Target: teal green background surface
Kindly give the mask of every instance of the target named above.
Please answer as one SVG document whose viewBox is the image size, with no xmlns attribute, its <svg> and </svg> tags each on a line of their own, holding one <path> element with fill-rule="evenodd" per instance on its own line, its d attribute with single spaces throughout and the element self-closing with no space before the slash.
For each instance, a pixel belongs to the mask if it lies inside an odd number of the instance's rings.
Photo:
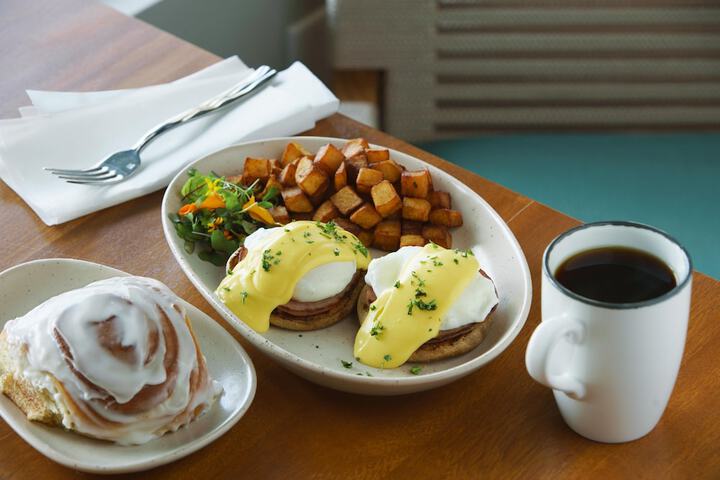
<svg viewBox="0 0 720 480">
<path fill-rule="evenodd" d="M 443 158 L 585 222 L 604 220 L 632 220 L 652 225 L 665 231 L 677 239 L 689 250 L 696 269 L 720 279 L 720 134 L 543 134 L 521 135 L 509 134 L 458 140 L 447 140 L 423 143 L 418 146 Z"/>
</svg>

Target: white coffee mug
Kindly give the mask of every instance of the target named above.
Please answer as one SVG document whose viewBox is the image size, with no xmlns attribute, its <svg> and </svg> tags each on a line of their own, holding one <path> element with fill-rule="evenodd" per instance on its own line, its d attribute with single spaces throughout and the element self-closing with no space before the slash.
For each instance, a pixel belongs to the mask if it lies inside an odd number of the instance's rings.
<svg viewBox="0 0 720 480">
<path fill-rule="evenodd" d="M 684 348 L 690 307 L 692 264 L 686 250 L 676 241 L 665 233 L 650 226 L 628 222 L 599 222 L 580 226 L 564 233 L 551 242 L 543 255 L 542 298 L 542 321 L 533 333 L 526 351 L 526 366 L 529 373 L 536 381 L 552 389 L 561 414 L 568 425 L 579 434 L 593 440 L 612 443 L 630 441 L 648 434 L 661 418 L 675 383 Z M 571 256 L 587 250 L 613 246 L 629 247 L 652 254 L 672 269 L 678 286 L 659 297 L 636 303 L 613 304 L 590 299 L 572 292 L 557 281 L 554 274 L 558 267 Z"/>
</svg>

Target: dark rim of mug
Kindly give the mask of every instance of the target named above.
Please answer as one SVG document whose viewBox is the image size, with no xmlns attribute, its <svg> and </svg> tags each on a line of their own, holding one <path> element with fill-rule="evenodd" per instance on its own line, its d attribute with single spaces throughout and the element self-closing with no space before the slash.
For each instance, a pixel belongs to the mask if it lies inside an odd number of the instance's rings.
<svg viewBox="0 0 720 480">
<path fill-rule="evenodd" d="M 558 236 L 548 245 L 543 256 L 543 272 L 553 284 L 561 291 L 567 295 L 581 302 L 595 306 L 611 309 L 632 309 L 649 306 L 663 301 L 673 296 L 683 289 L 689 282 L 692 276 L 693 268 L 692 260 L 687 250 L 674 238 L 665 232 L 652 226 L 640 223 L 628 221 L 601 221 L 584 224 L 566 231 Z M 578 294 L 570 290 L 558 282 L 554 275 L 550 272 L 549 265 L 549 258 L 554 247 L 567 237 L 579 231 L 590 228 L 600 226 L 616 226 L 637 228 L 651 231 L 664 237 L 681 249 L 688 263 L 688 271 L 684 278 L 671 290 L 660 296 L 640 302 L 624 303 L 614 303 L 595 300 Z"/>
</svg>

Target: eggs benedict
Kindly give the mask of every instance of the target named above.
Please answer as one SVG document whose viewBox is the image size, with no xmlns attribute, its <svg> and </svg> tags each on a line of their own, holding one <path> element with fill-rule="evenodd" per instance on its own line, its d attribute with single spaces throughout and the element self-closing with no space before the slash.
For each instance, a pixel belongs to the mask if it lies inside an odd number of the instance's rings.
<svg viewBox="0 0 720 480">
<path fill-rule="evenodd" d="M 445 249 L 431 242 L 423 247 L 405 247 L 371 262 L 365 277 L 366 284 L 358 300 L 357 311 L 361 326 L 354 343 L 354 355 L 357 360 L 369 366 L 380 368 L 395 368 L 409 361 L 429 361 L 447 358 L 468 352 L 481 343 L 491 322 L 490 317 L 498 305 L 498 296 L 493 282 L 481 268 L 472 250 Z"/>
<path fill-rule="evenodd" d="M 330 326 L 348 315 L 354 308 L 363 285 L 362 278 L 370 261 L 369 252 L 357 237 L 331 222 L 295 221 L 284 226 L 257 230 L 246 238 L 242 247 L 235 252 L 228 262 L 227 276 L 223 279 L 215 293 L 237 317 L 259 332 L 267 331 L 270 324 L 292 330 L 313 330 Z"/>
</svg>

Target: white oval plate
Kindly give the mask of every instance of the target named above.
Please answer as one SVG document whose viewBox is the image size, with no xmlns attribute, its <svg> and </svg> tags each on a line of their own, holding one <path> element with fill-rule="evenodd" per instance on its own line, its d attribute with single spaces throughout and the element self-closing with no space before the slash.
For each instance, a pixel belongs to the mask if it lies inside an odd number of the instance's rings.
<svg viewBox="0 0 720 480">
<path fill-rule="evenodd" d="M 223 394 L 209 411 L 186 427 L 140 446 L 122 446 L 85 437 L 78 434 L 28 421 L 23 413 L 6 397 L 0 394 L 0 416 L 26 441 L 41 453 L 59 463 L 74 469 L 95 473 L 122 473 L 144 470 L 172 462 L 193 453 L 224 434 L 242 417 L 252 402 L 256 387 L 256 376 L 251 360 L 233 337 L 207 315 L 188 303 L 183 302 L 206 359 L 210 375 L 222 384 Z M 74 259 L 44 259 L 21 264 L 0 273 L 0 330 L 8 320 L 21 316 L 47 299 L 65 291 L 81 287 L 98 280 L 128 274 L 110 267 Z"/>
<path fill-rule="evenodd" d="M 454 208 L 462 212 L 466 225 L 452 230 L 454 247 L 463 248 L 479 245 L 484 253 L 478 260 L 495 282 L 500 299 L 488 336 L 479 347 L 464 355 L 447 360 L 424 364 L 420 375 L 409 374 L 411 363 L 396 369 L 381 370 L 367 367 L 353 360 L 353 345 L 358 323 L 354 315 L 326 329 L 308 332 L 296 332 L 273 327 L 265 334 L 256 333 L 226 308 L 213 292 L 223 277 L 224 270 L 187 253 L 168 216 L 180 209 L 180 190 L 187 178 L 186 169 L 177 175 L 166 190 L 162 205 L 162 219 L 165 236 L 173 254 L 190 280 L 217 311 L 250 342 L 295 373 L 321 385 L 353 393 L 388 395 L 408 393 L 438 387 L 473 372 L 499 355 L 517 336 L 528 315 L 531 299 L 531 283 L 529 271 L 524 255 L 514 236 L 502 219 L 481 197 L 450 175 L 410 155 L 391 149 L 391 158 L 410 169 L 429 168 L 436 188 L 451 193 Z M 209 155 L 189 165 L 204 173 L 213 171 L 221 175 L 239 174 L 246 157 L 279 158 L 288 141 L 296 141 L 312 151 L 329 142 L 341 146 L 346 140 L 326 137 L 293 137 L 269 139 L 231 146 Z M 344 368 L 340 361 L 353 361 L 352 368 Z M 373 251 L 374 256 L 383 254 Z"/>
</svg>

